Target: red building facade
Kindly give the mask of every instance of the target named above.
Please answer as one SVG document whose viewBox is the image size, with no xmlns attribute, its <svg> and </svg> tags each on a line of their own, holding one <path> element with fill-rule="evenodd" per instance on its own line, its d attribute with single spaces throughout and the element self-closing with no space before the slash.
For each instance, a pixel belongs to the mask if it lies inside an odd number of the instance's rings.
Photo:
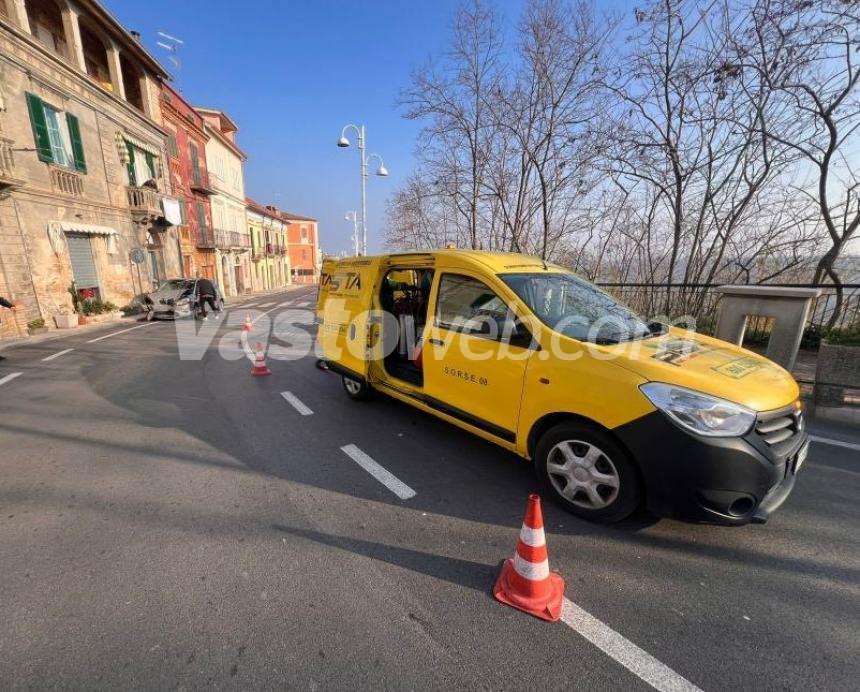
<svg viewBox="0 0 860 692">
<path fill-rule="evenodd" d="M 164 128 L 167 132 L 167 148 L 172 189 L 175 195 L 180 201 L 180 209 L 183 223 L 180 227 L 180 249 L 184 276 L 189 277 L 199 276 L 215 280 L 215 249 L 211 209 L 209 197 L 215 192 L 210 188 L 206 157 L 206 143 L 210 137 L 205 131 L 203 119 L 184 98 L 167 84 L 162 82 L 160 102 Z"/>
<path fill-rule="evenodd" d="M 319 260 L 318 223 L 316 219 L 296 215 L 285 212 L 281 215 L 288 224 L 287 237 L 292 282 L 302 284 L 312 284 L 317 282 L 319 277 Z"/>
</svg>

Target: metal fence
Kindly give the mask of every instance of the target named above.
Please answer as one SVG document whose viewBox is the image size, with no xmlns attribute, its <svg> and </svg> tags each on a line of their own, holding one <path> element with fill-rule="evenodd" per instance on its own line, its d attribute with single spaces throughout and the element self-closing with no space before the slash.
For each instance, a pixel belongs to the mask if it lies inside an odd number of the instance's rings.
<svg viewBox="0 0 860 692">
<path fill-rule="evenodd" d="M 697 330 L 706 333 L 714 333 L 718 308 L 722 294 L 715 290 L 723 284 L 650 283 L 604 283 L 597 284 L 647 318 L 663 314 L 674 319 L 684 316 L 694 317 Z M 840 331 L 860 329 L 860 284 L 847 284 L 843 286 L 843 304 L 837 307 L 837 294 L 832 284 L 766 284 L 773 287 L 797 288 L 822 288 L 822 294 L 814 300 L 803 345 L 808 348 L 817 348 L 818 342 L 836 312 L 833 328 Z M 766 343 L 772 328 L 772 319 L 762 316 L 750 316 L 744 343 L 750 345 Z"/>
</svg>

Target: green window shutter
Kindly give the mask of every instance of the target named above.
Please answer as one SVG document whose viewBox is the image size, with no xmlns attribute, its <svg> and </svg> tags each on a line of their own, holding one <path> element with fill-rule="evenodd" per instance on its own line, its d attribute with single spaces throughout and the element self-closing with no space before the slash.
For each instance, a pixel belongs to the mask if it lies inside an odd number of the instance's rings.
<svg viewBox="0 0 860 692">
<path fill-rule="evenodd" d="M 125 141 L 128 157 L 127 168 L 130 186 L 135 187 L 138 185 L 135 172 L 135 159 L 134 146 L 129 142 Z"/>
<path fill-rule="evenodd" d="M 168 133 L 168 149 L 169 153 L 172 158 L 178 158 L 179 154 L 178 143 L 176 137 L 172 133 Z"/>
<path fill-rule="evenodd" d="M 196 207 L 198 226 L 198 237 L 201 242 L 207 242 L 208 231 L 206 223 L 205 209 L 203 203 L 197 201 Z"/>
<path fill-rule="evenodd" d="M 41 161 L 50 163 L 53 162 L 52 148 L 48 131 L 45 113 L 42 101 L 36 96 L 26 91 L 27 103 L 38 157 Z"/>
<path fill-rule="evenodd" d="M 79 171 L 85 173 L 87 172 L 84 150 L 81 137 L 79 122 L 77 117 L 70 113 L 66 113 L 66 117 L 73 155 L 75 168 Z"/>
<path fill-rule="evenodd" d="M 190 143 L 189 146 L 190 157 L 192 166 L 193 180 L 194 184 L 201 184 L 198 149 L 194 143 Z"/>
<path fill-rule="evenodd" d="M 153 179 L 157 178 L 154 159 L 153 155 L 148 152 L 144 152 L 147 165 L 150 173 L 150 177 Z"/>
</svg>

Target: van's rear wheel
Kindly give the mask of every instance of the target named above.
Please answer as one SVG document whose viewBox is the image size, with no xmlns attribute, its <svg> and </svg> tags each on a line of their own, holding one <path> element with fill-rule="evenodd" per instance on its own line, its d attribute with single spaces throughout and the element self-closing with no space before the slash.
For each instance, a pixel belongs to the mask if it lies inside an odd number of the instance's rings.
<svg viewBox="0 0 860 692">
<path fill-rule="evenodd" d="M 366 382 L 358 380 L 349 376 L 343 375 L 342 380 L 344 389 L 350 398 L 357 401 L 368 401 L 372 396 L 373 390 Z"/>
<path fill-rule="evenodd" d="M 572 513 L 585 519 L 602 523 L 617 522 L 629 516 L 641 502 L 641 484 L 637 470 L 626 451 L 613 439 L 600 429 L 580 423 L 570 422 L 554 426 L 540 438 L 535 453 L 536 469 L 541 483 L 556 502 Z"/>
</svg>

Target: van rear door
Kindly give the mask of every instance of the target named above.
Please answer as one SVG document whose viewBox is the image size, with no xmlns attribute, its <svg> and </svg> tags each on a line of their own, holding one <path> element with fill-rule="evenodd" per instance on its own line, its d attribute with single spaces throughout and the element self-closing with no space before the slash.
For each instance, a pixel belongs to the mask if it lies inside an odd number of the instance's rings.
<svg viewBox="0 0 860 692">
<path fill-rule="evenodd" d="M 356 257 L 333 262 L 329 269 L 326 289 L 321 286 L 317 309 L 320 322 L 317 336 L 322 358 L 339 369 L 366 379 L 371 359 L 373 341 L 371 313 L 373 296 L 379 279 L 381 257 Z"/>
</svg>

